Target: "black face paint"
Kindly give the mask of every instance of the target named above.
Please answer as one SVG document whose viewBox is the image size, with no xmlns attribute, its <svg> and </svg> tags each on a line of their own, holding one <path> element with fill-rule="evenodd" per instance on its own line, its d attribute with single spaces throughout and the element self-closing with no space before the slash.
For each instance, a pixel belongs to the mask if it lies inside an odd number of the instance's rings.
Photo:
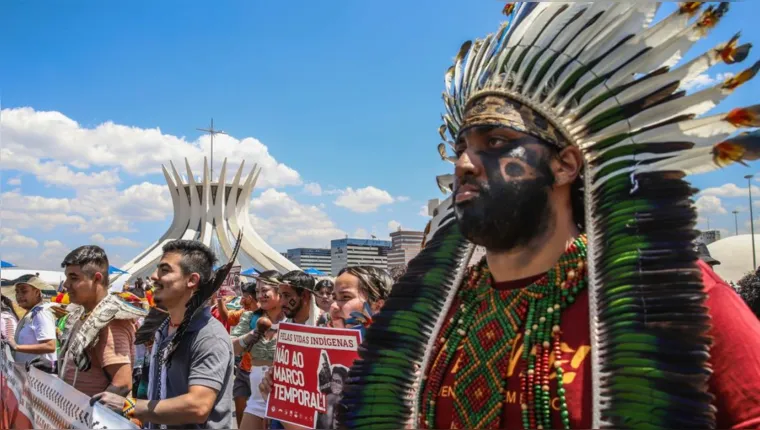
<svg viewBox="0 0 760 430">
<path fill-rule="evenodd" d="M 470 174 L 458 179 L 456 187 L 467 184 L 479 186 L 479 195 L 473 198 L 455 205 L 455 212 L 463 233 L 471 242 L 495 251 L 506 251 L 528 244 L 535 238 L 547 231 L 550 221 L 550 213 L 548 193 L 554 182 L 554 177 L 549 165 L 549 151 L 541 141 L 531 136 L 527 136 L 496 149 L 490 149 L 477 152 L 486 174 L 488 180 L 483 184 Z M 537 148 L 529 143 L 542 145 Z"/>
<path fill-rule="evenodd" d="M 288 299 L 287 306 L 283 306 L 283 312 L 287 318 L 293 318 L 300 311 L 301 307 L 301 301 L 294 298 Z"/>
</svg>

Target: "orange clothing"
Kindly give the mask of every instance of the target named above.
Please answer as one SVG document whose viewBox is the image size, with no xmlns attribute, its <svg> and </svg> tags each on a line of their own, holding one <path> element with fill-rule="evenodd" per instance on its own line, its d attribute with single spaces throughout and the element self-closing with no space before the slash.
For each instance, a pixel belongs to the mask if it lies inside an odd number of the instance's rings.
<svg viewBox="0 0 760 430">
<path fill-rule="evenodd" d="M 68 361 L 66 372 L 61 378 L 67 383 L 88 396 L 92 396 L 106 390 L 110 382 L 104 367 L 119 364 L 126 364 L 131 369 L 131 365 L 135 352 L 134 342 L 135 338 L 135 326 L 132 320 L 114 320 L 100 331 L 97 343 L 86 350 L 91 359 L 91 368 L 87 371 L 77 371 L 73 358 L 67 350 L 66 357 Z M 75 335 L 83 323 L 79 320 L 72 329 L 71 336 Z"/>
</svg>

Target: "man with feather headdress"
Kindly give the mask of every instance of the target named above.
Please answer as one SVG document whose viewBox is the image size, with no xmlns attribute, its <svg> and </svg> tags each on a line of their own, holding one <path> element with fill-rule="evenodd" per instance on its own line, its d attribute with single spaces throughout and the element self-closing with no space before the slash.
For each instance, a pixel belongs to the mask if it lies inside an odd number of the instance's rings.
<svg viewBox="0 0 760 430">
<path fill-rule="evenodd" d="M 687 95 L 680 84 L 720 62 L 735 64 L 747 58 L 749 45 L 737 46 L 736 37 L 678 68 L 673 67 L 694 42 L 711 30 L 728 9 L 728 3 L 710 6 L 700 15 L 698 2 L 681 3 L 672 15 L 657 23 L 650 23 L 660 4 L 647 2 L 535 2 L 505 7 L 512 21 L 484 39 L 465 43 L 446 75 L 445 109 L 438 154 L 454 164 L 454 174 L 439 179 L 439 186 L 454 192 L 440 207 L 430 226 L 425 248 L 412 262 L 369 329 L 345 389 L 340 420 L 348 428 L 752 428 L 760 427 L 760 323 L 732 290 L 697 255 L 693 246 L 696 216 L 690 198 L 695 192 L 682 177 L 738 162 L 759 158 L 760 138 L 756 133 L 729 138 L 739 128 L 760 126 L 758 105 L 706 117 L 700 116 L 757 73 L 760 62 L 710 89 Z M 486 256 L 470 270 L 466 266 L 476 244 L 486 248 Z M 456 154 L 446 155 L 447 144 Z"/>
<path fill-rule="evenodd" d="M 155 333 L 150 365 L 148 400 L 135 400 L 133 396 L 125 398 L 109 393 L 102 393 L 92 398 L 129 418 L 149 425 L 149 428 L 230 428 L 234 426 L 232 399 L 232 380 L 234 368 L 234 358 L 231 342 L 224 326 L 211 315 L 207 303 L 228 273 L 233 263 L 226 264 L 215 273 L 212 269 L 216 259 L 214 253 L 200 241 L 176 240 L 163 245 L 163 255 L 151 280 L 155 286 L 154 297 L 156 305 L 138 332 L 137 343 L 147 342 Z"/>
</svg>

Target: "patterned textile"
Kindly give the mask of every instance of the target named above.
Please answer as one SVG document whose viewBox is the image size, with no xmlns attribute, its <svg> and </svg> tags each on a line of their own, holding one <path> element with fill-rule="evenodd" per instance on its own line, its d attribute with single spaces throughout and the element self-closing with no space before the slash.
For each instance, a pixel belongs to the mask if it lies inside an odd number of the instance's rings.
<svg viewBox="0 0 760 430">
<path fill-rule="evenodd" d="M 480 126 L 489 126 L 508 127 L 524 133 L 532 135 L 563 148 L 570 145 L 569 141 L 560 133 L 556 127 L 545 118 L 529 107 L 515 100 L 509 99 L 499 95 L 485 95 L 472 101 L 466 108 L 463 126 L 459 133 L 460 135 L 469 128 Z"/>
<path fill-rule="evenodd" d="M 101 329 L 105 327 L 113 320 L 137 320 L 146 316 L 148 312 L 143 306 L 138 306 L 139 300 L 131 303 L 124 299 L 124 293 L 115 293 L 107 296 L 98 304 L 82 325 L 80 329 L 67 339 L 61 351 L 64 357 L 60 370 L 60 375 L 64 375 L 69 361 L 66 353 L 70 352 L 78 369 L 82 371 L 89 370 L 91 363 L 91 359 L 85 350 L 96 343 Z M 84 316 L 84 308 L 80 306 L 74 309 L 69 315 L 68 322 L 79 321 Z"/>
</svg>

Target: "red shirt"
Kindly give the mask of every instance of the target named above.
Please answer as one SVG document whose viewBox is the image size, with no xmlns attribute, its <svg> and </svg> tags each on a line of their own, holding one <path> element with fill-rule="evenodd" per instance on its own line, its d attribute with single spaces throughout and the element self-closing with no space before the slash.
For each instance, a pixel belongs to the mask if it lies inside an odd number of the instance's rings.
<svg viewBox="0 0 760 430">
<path fill-rule="evenodd" d="M 218 306 L 214 305 L 211 309 L 211 315 L 223 324 L 228 333 L 230 332 L 231 328 L 231 326 L 227 320 L 223 320 L 221 317 L 220 312 L 218 308 Z"/>
<path fill-rule="evenodd" d="M 710 383 L 710 391 L 716 396 L 715 405 L 717 409 L 717 428 L 760 428 L 760 335 L 760 322 L 735 291 L 717 276 L 708 265 L 700 261 L 708 306 L 713 326 L 711 331 L 714 341 L 711 351 L 711 362 L 714 373 Z M 578 294 L 576 303 L 563 311 L 561 326 L 562 331 L 561 346 L 563 354 L 561 364 L 564 374 L 564 384 L 571 428 L 591 428 L 591 373 L 588 294 L 586 289 Z M 525 364 L 521 359 L 523 348 L 523 340 L 521 334 L 515 339 L 509 358 L 506 394 L 501 426 L 510 429 L 522 428 L 520 376 Z M 461 353 L 457 352 L 452 361 L 454 363 L 446 373 L 436 403 L 435 428 L 450 428 L 454 411 L 452 387 L 458 370 L 457 362 Z M 556 373 L 552 372 L 550 379 L 554 426 L 560 427 L 559 401 L 556 397 Z M 501 289 L 522 288 L 534 282 L 536 277 L 524 280 L 495 284 L 494 288 Z"/>
</svg>

